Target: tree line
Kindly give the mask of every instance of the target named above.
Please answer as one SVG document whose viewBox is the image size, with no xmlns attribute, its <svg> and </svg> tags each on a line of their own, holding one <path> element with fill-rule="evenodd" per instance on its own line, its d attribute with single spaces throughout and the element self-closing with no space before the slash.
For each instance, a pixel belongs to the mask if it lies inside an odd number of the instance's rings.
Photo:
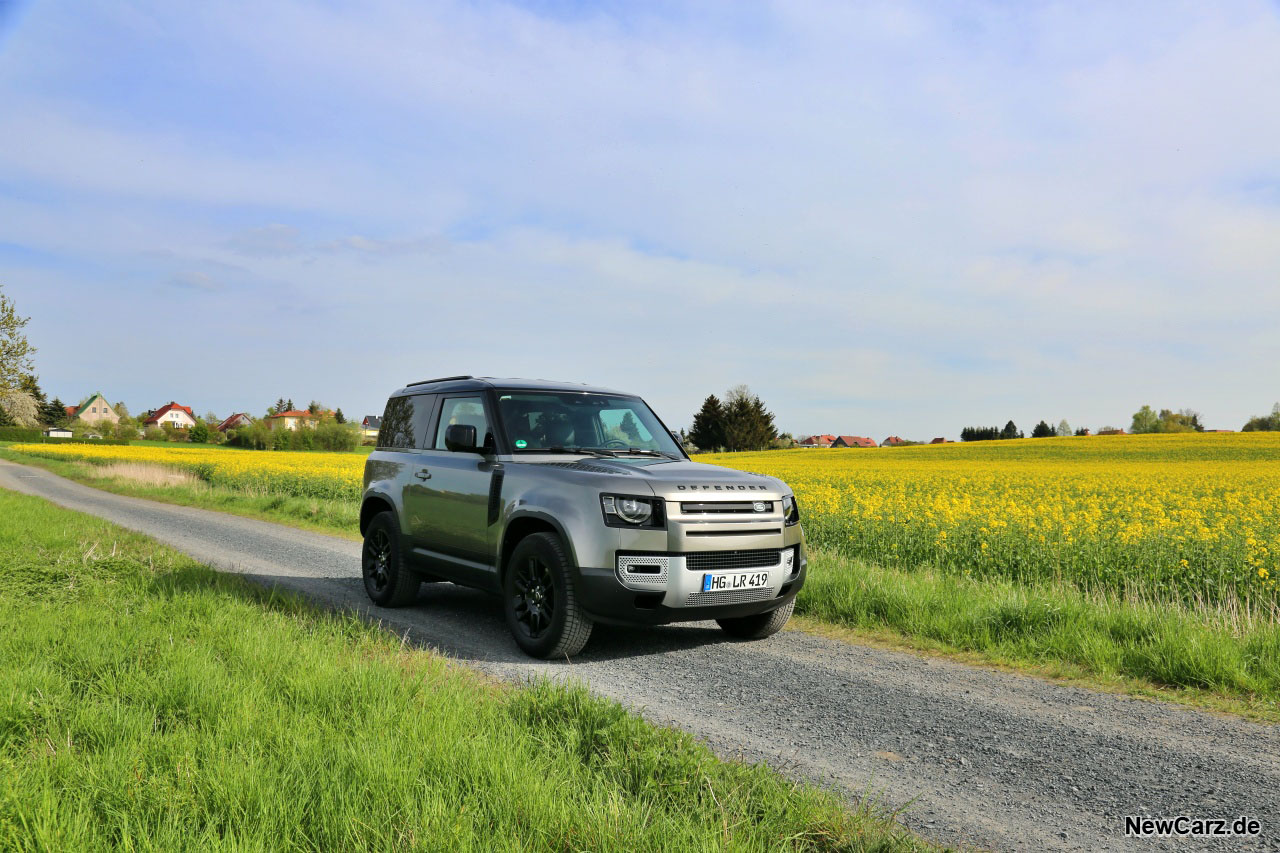
<svg viewBox="0 0 1280 853">
<path fill-rule="evenodd" d="M 713 394 L 705 399 L 700 410 L 694 416 L 692 426 L 685 438 L 687 449 L 705 451 L 746 451 L 769 449 L 779 437 L 774 421 L 774 415 L 746 385 L 738 385 L 728 391 L 723 402 Z"/>
</svg>

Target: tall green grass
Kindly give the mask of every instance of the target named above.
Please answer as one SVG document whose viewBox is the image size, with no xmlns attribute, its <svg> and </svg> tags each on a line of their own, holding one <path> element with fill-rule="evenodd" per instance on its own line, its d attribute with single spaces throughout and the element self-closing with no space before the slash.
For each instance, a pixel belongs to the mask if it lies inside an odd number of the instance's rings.
<svg viewBox="0 0 1280 853">
<path fill-rule="evenodd" d="M 935 641 L 946 647 L 983 654 L 1001 661 L 1026 664 L 1067 663 L 1095 676 L 1143 679 L 1155 685 L 1205 690 L 1224 696 L 1270 704 L 1273 717 L 1280 707 L 1280 625 L 1242 609 L 1181 606 L 1164 601 L 1085 592 L 1070 584 L 1024 583 L 988 578 L 980 580 L 920 569 L 896 570 L 822 551 L 813 553 L 805 586 L 798 598 L 797 613 L 828 623 L 861 630 L 889 629 L 907 637 Z"/>
<path fill-rule="evenodd" d="M 788 782 L 766 768 L 721 761 L 687 735 L 649 726 L 617 705 L 574 689 L 542 684 L 524 690 L 501 686 L 351 618 L 331 615 L 209 570 L 144 537 L 33 498 L 0 492 L 0 849 L 85 850 L 586 850 L 768 849 L 913 850 L 922 844 L 869 811 L 848 812 L 830 795 Z"/>
</svg>

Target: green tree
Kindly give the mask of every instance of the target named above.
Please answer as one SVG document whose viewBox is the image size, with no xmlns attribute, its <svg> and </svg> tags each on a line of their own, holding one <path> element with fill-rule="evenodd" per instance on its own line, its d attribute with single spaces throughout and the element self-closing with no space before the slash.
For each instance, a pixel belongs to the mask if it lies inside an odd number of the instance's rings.
<svg viewBox="0 0 1280 853">
<path fill-rule="evenodd" d="M 195 426 L 190 429 L 188 436 L 190 442 L 203 444 L 209 441 L 209 428 L 204 422 L 198 422 Z"/>
<path fill-rule="evenodd" d="M 337 424 L 342 425 L 347 423 L 347 420 L 345 416 L 340 407 L 334 412 L 334 419 Z"/>
<path fill-rule="evenodd" d="M 32 356 L 36 350 L 28 343 L 24 330 L 30 319 L 18 315 L 15 305 L 3 292 L 3 285 L 0 285 L 0 395 L 19 390 L 23 377 L 33 372 Z"/>
<path fill-rule="evenodd" d="M 1272 409 L 1270 415 L 1266 416 L 1257 416 L 1252 418 L 1243 426 L 1242 431 L 1250 432 L 1253 431 L 1280 431 L 1280 402 L 1277 402 Z"/>
<path fill-rule="evenodd" d="M 726 446 L 725 427 L 725 411 L 719 399 L 713 393 L 705 399 L 700 410 L 694 417 L 692 426 L 688 434 L 688 439 L 696 448 L 706 451 L 715 450 Z"/>
<path fill-rule="evenodd" d="M 1053 437 L 1056 433 L 1043 418 L 1033 429 L 1032 434 L 1033 438 Z"/>
<path fill-rule="evenodd" d="M 1023 434 L 1019 431 L 1014 422 L 1010 420 L 1001 431 L 1000 436 L 1001 439 L 1013 439 L 1023 437 Z"/>
<path fill-rule="evenodd" d="M 48 403 L 43 414 L 42 420 L 47 426 L 54 427 L 65 426 L 70 419 L 66 412 L 66 405 L 58 398 L 56 397 Z"/>
<path fill-rule="evenodd" d="M 1071 427 L 1066 419 L 1062 419 L 1059 423 L 1056 429 L 1056 435 L 1060 437 L 1068 437 L 1072 436 L 1073 432 Z"/>
<path fill-rule="evenodd" d="M 725 413 L 725 447 L 731 451 L 766 450 L 777 435 L 773 414 L 767 410 L 761 400 L 745 384 L 731 388 L 726 396 Z"/>
<path fill-rule="evenodd" d="M 637 446 L 642 443 L 640 430 L 637 422 L 632 412 L 627 410 L 620 424 L 620 429 L 630 442 Z"/>
<path fill-rule="evenodd" d="M 1143 405 L 1132 417 L 1130 432 L 1137 434 L 1154 433 L 1160 431 L 1160 416 L 1148 405 Z"/>
</svg>

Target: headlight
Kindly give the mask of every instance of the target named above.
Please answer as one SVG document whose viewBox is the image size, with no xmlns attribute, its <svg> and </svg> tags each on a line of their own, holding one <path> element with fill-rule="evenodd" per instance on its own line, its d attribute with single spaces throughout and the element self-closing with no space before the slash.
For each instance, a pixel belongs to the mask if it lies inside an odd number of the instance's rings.
<svg viewBox="0 0 1280 853">
<path fill-rule="evenodd" d="M 798 505 L 793 495 L 787 495 L 782 498 L 782 508 L 784 516 L 784 522 L 786 526 L 795 526 L 800 520 Z"/>
<path fill-rule="evenodd" d="M 619 495 L 601 495 L 601 502 L 606 525 L 614 527 L 625 527 L 660 528 L 664 527 L 664 517 L 661 499 Z"/>
</svg>

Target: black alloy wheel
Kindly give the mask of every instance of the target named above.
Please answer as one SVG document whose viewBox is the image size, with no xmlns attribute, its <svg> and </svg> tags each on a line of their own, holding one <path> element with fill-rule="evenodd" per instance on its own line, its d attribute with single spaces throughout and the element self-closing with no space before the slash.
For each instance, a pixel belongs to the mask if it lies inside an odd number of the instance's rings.
<svg viewBox="0 0 1280 853">
<path fill-rule="evenodd" d="M 542 639 L 551 627 L 551 618 L 555 608 L 556 597 L 550 569 L 538 554 L 530 554 L 525 560 L 511 568 L 515 575 L 513 580 L 514 596 L 512 603 L 516 620 L 530 640 Z"/>
<path fill-rule="evenodd" d="M 362 554 L 362 573 L 367 594 L 375 604 L 386 607 L 398 607 L 412 604 L 416 598 L 421 584 L 420 578 L 405 564 L 401 550 L 400 528 L 395 513 L 383 511 L 371 519 L 366 529 Z"/>
<path fill-rule="evenodd" d="M 504 611 L 508 626 L 517 644 L 529 655 L 543 659 L 567 657 L 579 653 L 589 638 L 594 624 L 578 605 L 575 586 L 576 573 L 560 538 L 552 533 L 535 533 L 524 538 L 515 546 L 503 577 Z"/>
</svg>

